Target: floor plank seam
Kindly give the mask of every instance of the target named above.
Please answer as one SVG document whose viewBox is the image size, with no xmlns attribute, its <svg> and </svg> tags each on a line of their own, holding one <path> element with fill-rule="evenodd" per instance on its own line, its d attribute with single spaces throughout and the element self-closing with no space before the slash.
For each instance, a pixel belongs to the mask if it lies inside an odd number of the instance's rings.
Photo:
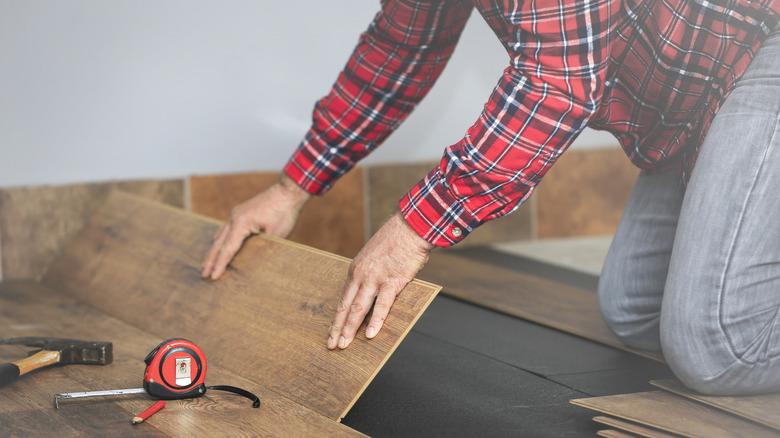
<svg viewBox="0 0 780 438">
<path fill-rule="evenodd" d="M 549 379 L 549 375 L 526 369 L 514 364 L 486 354 L 451 342 L 426 333 L 417 331 L 414 328 L 412 331 L 419 335 L 435 340 L 454 348 L 474 354 L 480 357 L 488 359 L 492 361 L 512 368 L 532 375 L 548 381 L 559 386 L 569 389 L 577 393 L 590 396 L 589 394 L 565 384 L 555 381 Z"/>
</svg>

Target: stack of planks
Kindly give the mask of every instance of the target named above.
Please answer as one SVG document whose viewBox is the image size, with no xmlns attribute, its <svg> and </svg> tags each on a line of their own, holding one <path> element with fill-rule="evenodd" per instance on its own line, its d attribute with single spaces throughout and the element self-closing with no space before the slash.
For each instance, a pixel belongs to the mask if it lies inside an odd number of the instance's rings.
<svg viewBox="0 0 780 438">
<path fill-rule="evenodd" d="M 593 419 L 617 430 L 601 431 L 602 436 L 640 436 L 654 438 L 674 437 L 678 436 L 715 438 L 740 437 L 780 437 L 780 396 L 776 394 L 735 397 L 701 395 L 685 387 L 676 380 L 651 381 L 651 383 L 662 390 L 655 391 L 572 400 L 572 403 L 612 416 L 610 417 L 598 416 Z"/>
<path fill-rule="evenodd" d="M 600 435 L 610 437 L 748 437 L 780 437 L 780 393 L 748 397 L 715 397 L 696 394 L 675 380 L 651 381 L 660 390 L 655 391 L 571 400 L 573 404 L 594 410 L 600 413 L 594 420 L 612 428 L 601 431 Z M 662 362 L 663 358 L 659 353 L 632 349 L 625 346 L 608 330 L 599 313 L 595 291 L 563 284 L 453 253 L 441 252 L 433 255 L 419 277 L 443 285 L 442 293 L 485 307 L 535 322 Z"/>
<path fill-rule="evenodd" d="M 102 205 L 49 268 L 41 281 L 16 280 L 0 283 L 0 338 L 41 335 L 113 342 L 114 362 L 105 366 L 72 365 L 46 368 L 28 374 L 0 390 L 0 426 L 3 436 L 55 435 L 230 436 L 357 436 L 361 434 L 339 423 L 434 297 L 440 287 L 417 280 L 409 284 L 396 303 L 380 334 L 370 342 L 360 335 L 346 351 L 327 351 L 324 341 L 347 275 L 350 260 L 287 241 L 259 235 L 248 240 L 224 277 L 215 283 L 200 278 L 200 264 L 217 226 L 215 221 L 117 191 Z M 165 408 L 140 425 L 133 426 L 129 420 L 152 404 L 152 398 L 145 394 L 61 401 L 59 410 L 53 407 L 53 394 L 58 393 L 141 387 L 145 355 L 163 340 L 175 337 L 190 339 L 203 350 L 208 361 L 206 385 L 224 384 L 242 387 L 257 394 L 263 403 L 257 410 L 244 398 L 227 393 L 211 392 L 200 398 L 170 401 Z M 22 358 L 24 348 L 1 346 L 0 361 L 5 362 Z"/>
</svg>

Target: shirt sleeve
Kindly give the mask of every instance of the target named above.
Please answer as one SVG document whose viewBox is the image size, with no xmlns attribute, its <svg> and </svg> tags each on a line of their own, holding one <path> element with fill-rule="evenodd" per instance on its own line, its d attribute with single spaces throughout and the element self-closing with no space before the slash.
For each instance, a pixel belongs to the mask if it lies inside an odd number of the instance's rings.
<svg viewBox="0 0 780 438">
<path fill-rule="evenodd" d="M 283 170 L 303 188 L 313 194 L 321 194 L 328 190 L 336 180 L 386 139 L 426 95 L 443 70 L 453 51 L 472 9 L 470 2 L 461 0 L 411 1 L 383 0 L 381 9 L 367 30 L 362 34 L 356 47 L 329 94 L 315 104 L 312 126 Z"/>
<path fill-rule="evenodd" d="M 529 197 L 546 172 L 583 129 L 596 110 L 605 78 L 612 10 L 610 1 L 578 2 L 521 2 L 528 10 L 480 11 L 508 49 L 512 63 L 503 73 L 478 119 L 462 140 L 447 148 L 439 164 L 400 200 L 402 215 L 418 234 L 436 246 L 450 246 L 460 241 L 481 224 L 512 212 Z"/>
</svg>

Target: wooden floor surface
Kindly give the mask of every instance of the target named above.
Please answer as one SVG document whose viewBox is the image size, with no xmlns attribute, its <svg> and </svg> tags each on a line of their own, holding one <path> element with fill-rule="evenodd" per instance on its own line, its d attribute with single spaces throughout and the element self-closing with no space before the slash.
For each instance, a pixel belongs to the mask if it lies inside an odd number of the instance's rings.
<svg viewBox="0 0 780 438">
<path fill-rule="evenodd" d="M 205 281 L 199 275 L 202 258 L 209 247 L 216 224 L 201 217 L 128 195 L 118 194 L 109 198 L 49 269 L 42 282 L 161 337 L 183 336 L 200 345 L 216 363 L 336 420 L 343 416 L 438 291 L 438 287 L 417 281 L 411 283 L 397 301 L 381 332 L 369 343 L 364 337 L 364 327 L 349 349 L 332 351 L 325 348 L 326 339 L 346 278 L 349 260 L 304 246 L 262 235 L 248 239 L 226 274 L 218 281 Z"/>
<path fill-rule="evenodd" d="M 58 299 L 74 300 L 72 307 L 96 312 L 108 320 L 119 320 L 122 324 L 147 333 L 150 341 L 133 348 L 131 360 L 140 361 L 161 339 L 184 337 L 201 346 L 210 364 L 262 391 L 281 395 L 291 406 L 287 417 L 310 411 L 333 422 L 340 421 L 434 297 L 440 287 L 420 281 L 412 281 L 397 301 L 380 334 L 372 341 L 365 340 L 363 330 L 348 349 L 330 352 L 324 344 L 346 276 L 350 260 L 287 241 L 259 235 L 248 240 L 221 280 L 214 282 L 199 278 L 201 262 L 217 226 L 215 221 L 127 194 L 115 193 L 102 205 L 49 268 L 39 286 Z M 96 338 L 110 333 L 115 346 L 129 342 L 121 332 L 97 329 L 92 333 L 85 332 L 79 315 L 51 308 L 47 326 L 14 319 L 15 314 L 1 307 L 2 315 L 9 318 L 7 325 L 17 327 L 35 326 L 38 335 L 60 336 L 67 327 L 81 327 L 78 337 Z M 195 408 L 171 419 L 177 423 L 200 415 Z M 102 379 L 87 389 L 104 389 L 117 386 Z M 228 415 L 215 421 L 245 423 L 244 417 Z M 233 383 L 209 376 L 206 384 L 229 384 Z M 0 327 L 2 337 L 20 336 L 10 329 Z M 175 410 L 166 408 L 165 415 L 174 416 Z M 132 372 L 139 380 L 143 370 Z M 80 389 L 56 389 L 61 393 Z M 184 430 L 179 427 L 173 434 L 178 435 Z"/>
<path fill-rule="evenodd" d="M 207 391 L 205 396 L 194 399 L 168 401 L 165 408 L 140 425 L 131 425 L 130 420 L 153 403 L 153 398 L 146 394 L 67 400 L 60 400 L 59 409 L 54 408 L 53 397 L 56 393 L 132 388 L 141 388 L 145 365 L 142 358 L 164 339 L 101 312 L 85 303 L 59 293 L 34 281 L 11 281 L 0 283 L 0 332 L 5 336 L 49 336 L 53 333 L 68 338 L 113 342 L 114 361 L 108 365 L 73 365 L 48 367 L 23 376 L 0 390 L 0 436 L 214 436 L 224 434 L 244 435 L 309 436 L 325 433 L 337 436 L 362 436 L 356 432 L 318 413 L 223 368 L 213 361 L 208 363 L 206 385 L 222 384 L 238 386 L 253 392 L 261 399 L 262 406 L 255 410 L 248 399 L 220 391 Z M 5 362 L 23 358 L 29 347 L 0 345 L 0 361 Z"/>
</svg>

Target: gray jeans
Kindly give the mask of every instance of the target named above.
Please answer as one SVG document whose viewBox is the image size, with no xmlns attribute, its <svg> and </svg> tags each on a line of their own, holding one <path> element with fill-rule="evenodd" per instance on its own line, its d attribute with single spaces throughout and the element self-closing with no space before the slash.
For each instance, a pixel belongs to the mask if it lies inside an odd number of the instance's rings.
<svg viewBox="0 0 780 438">
<path fill-rule="evenodd" d="M 609 328 L 626 344 L 640 349 L 661 349 L 667 362 L 677 377 L 689 387 L 708 394 L 736 395 L 780 391 L 780 28 L 776 28 L 765 42 L 712 123 L 685 194 L 681 194 L 675 172 L 656 175 L 640 174 L 613 240 L 599 283 L 599 306 Z"/>
</svg>

